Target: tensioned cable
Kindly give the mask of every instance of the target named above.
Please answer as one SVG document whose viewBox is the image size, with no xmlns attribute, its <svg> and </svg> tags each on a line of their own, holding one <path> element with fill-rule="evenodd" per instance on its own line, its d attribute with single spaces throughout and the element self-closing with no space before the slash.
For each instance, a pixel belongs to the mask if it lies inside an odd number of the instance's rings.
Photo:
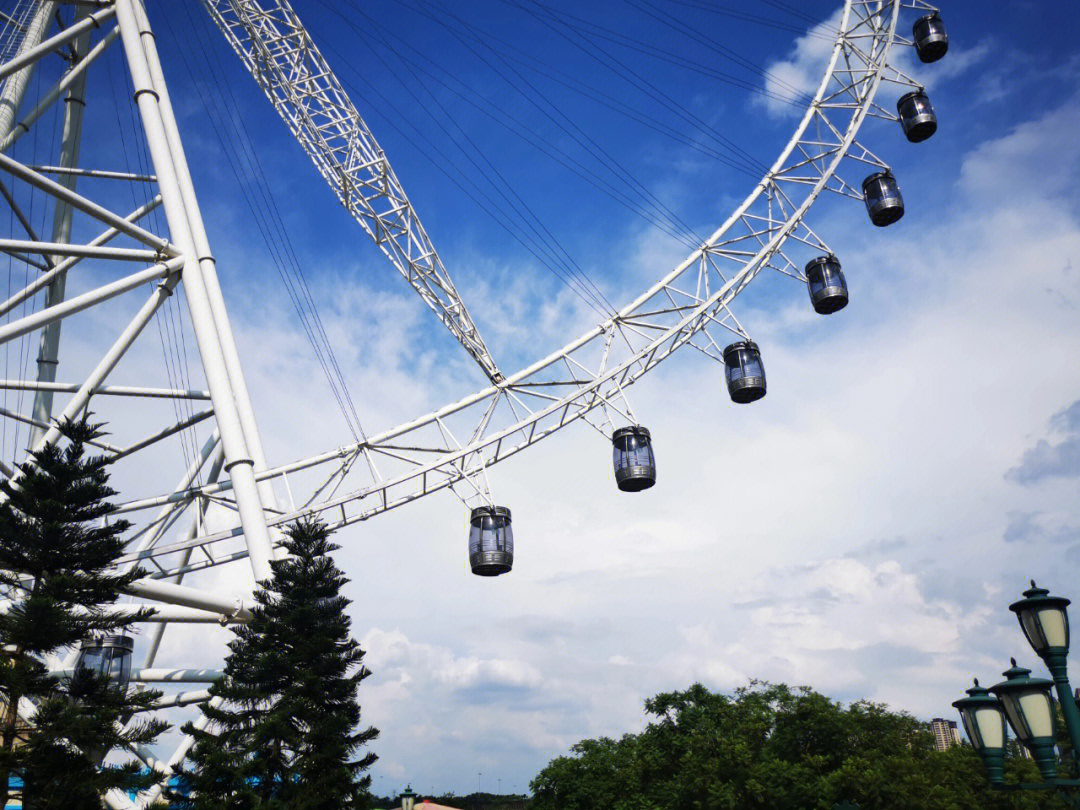
<svg viewBox="0 0 1080 810">
<path fill-rule="evenodd" d="M 480 37 L 460 32 L 445 21 L 444 17 L 450 17 L 467 29 L 470 25 L 444 6 L 441 15 L 435 15 L 430 12 L 421 12 L 442 26 L 513 89 L 621 181 L 632 188 L 656 210 L 655 216 L 648 212 L 644 216 L 670 235 L 675 237 L 692 249 L 700 245 L 700 238 L 629 172 L 616 161 L 593 139 L 572 121 L 564 115 L 557 105 L 552 102 L 493 48 Z M 465 41 L 464 36 L 470 36 L 508 68 L 519 81 L 511 80 L 504 72 Z M 664 224 L 655 220 L 657 215 L 670 224 Z M 526 86 L 534 95 L 525 92 L 521 85 Z"/>
<path fill-rule="evenodd" d="M 605 313 L 563 277 L 557 267 L 551 265 L 548 259 L 527 233 L 519 233 L 515 224 L 507 219 L 495 202 L 457 163 L 419 129 L 394 103 L 355 68 L 331 44 L 327 43 L 323 46 L 342 59 L 344 66 L 356 75 L 381 103 L 368 105 L 371 110 L 461 191 L 527 251 L 541 264 L 562 280 L 569 289 L 602 317 Z M 350 94 L 365 101 L 365 95 L 359 88 L 343 80 L 343 85 Z M 412 128 L 424 145 L 423 147 L 398 124 L 399 120 Z M 393 111 L 395 117 L 389 116 L 383 110 Z M 456 177 L 446 167 L 453 169 L 460 177 Z"/>
<path fill-rule="evenodd" d="M 812 99 L 812 95 L 791 84 L 766 68 L 732 50 L 713 38 L 701 33 L 648 0 L 624 0 L 624 2 L 675 30 L 708 47 L 716 53 L 767 80 L 771 80 L 794 94 L 798 104 L 808 104 Z"/>
<path fill-rule="evenodd" d="M 468 29 L 469 36 L 505 61 L 510 60 L 527 67 L 562 85 L 574 90 L 610 108 L 636 120 L 712 157 L 728 166 L 757 179 L 760 175 L 760 170 L 735 161 L 712 150 L 704 149 L 697 143 L 648 114 L 624 104 L 613 97 L 539 60 L 497 36 L 459 18 L 462 25 Z M 400 4 L 446 27 L 442 20 L 428 13 L 410 6 L 402 0 L 395 0 Z M 593 96 L 545 72 L 543 68 L 561 75 L 592 92 Z M 491 41 L 522 55 L 523 59 L 504 53 L 500 53 L 491 45 Z"/>
<path fill-rule="evenodd" d="M 29 189 L 30 195 L 26 213 L 27 221 L 34 222 L 34 206 L 40 195 L 41 205 L 38 233 L 44 234 L 50 208 L 48 203 L 49 195 L 32 185 Z M 29 379 L 32 352 L 31 347 L 31 339 L 35 332 L 28 332 L 19 338 L 19 366 L 22 379 Z M 43 150 L 39 137 L 40 129 L 35 127 L 31 148 L 32 161 L 36 163 L 40 160 Z M 14 434 L 12 465 L 14 468 L 20 449 L 20 438 L 22 423 L 16 422 Z M 28 309 L 32 312 L 37 310 L 37 295 L 23 300 L 21 307 L 21 317 L 27 317 Z M 43 71 L 39 69 L 34 72 L 35 94 L 40 97 L 42 91 Z M 23 413 L 24 402 L 30 391 L 19 390 L 16 400 L 16 412 Z M 47 143 L 58 143 L 59 115 L 54 109 L 52 138 Z M 31 265 L 24 263 L 24 287 L 28 285 Z M 26 433 L 28 439 L 31 434 L 31 427 L 27 424 Z"/>
<path fill-rule="evenodd" d="M 417 68 L 427 76 L 500 125 L 598 189 L 629 210 L 652 224 L 665 233 L 689 245 L 688 240 L 666 222 L 658 219 L 647 210 L 640 207 L 637 202 L 609 183 L 586 166 L 520 120 L 469 87 L 426 57 L 422 57 L 436 69 L 443 72 L 477 98 L 478 103 L 422 67 Z M 346 61 L 346 67 L 363 80 L 362 74 Z M 427 12 L 405 6 L 416 12 L 429 16 Z M 331 44 L 326 46 L 336 54 L 341 55 Z"/>
<path fill-rule="evenodd" d="M 319 310 L 312 295 L 302 264 L 298 257 L 276 199 L 266 180 L 266 174 L 257 150 L 252 140 L 244 118 L 240 117 L 240 124 L 243 134 L 242 144 L 249 162 L 254 164 L 259 182 L 258 188 L 271 216 L 270 221 L 275 226 L 278 239 L 287 259 L 286 268 L 291 268 L 301 300 L 301 305 L 305 304 L 314 326 L 314 333 L 326 354 L 329 368 L 336 380 L 355 427 L 354 434 L 367 439 L 359 415 L 327 332 Z M 207 25 L 204 54 L 213 52 L 217 70 L 207 61 L 219 86 L 224 86 L 235 110 L 239 108 L 229 83 L 220 77 L 226 73 L 217 50 L 212 48 L 209 41 L 214 31 L 209 25 L 209 18 L 204 18 Z"/>
<path fill-rule="evenodd" d="M 719 16 L 723 16 L 738 20 L 811 37 L 831 41 L 835 41 L 835 35 L 831 36 L 825 33 L 806 29 L 805 25 L 786 22 L 768 17 L 764 17 L 728 7 L 696 0 L 666 0 L 670 3 L 698 10 L 706 11 Z"/>
<path fill-rule="evenodd" d="M 521 9 L 545 25 L 555 33 L 565 39 L 621 79 L 631 84 L 692 126 L 706 132 L 733 151 L 752 168 L 751 175 L 760 176 L 763 165 L 700 118 L 677 102 L 626 64 L 598 45 L 592 47 L 582 32 L 557 16 L 540 14 L 515 0 L 502 0 Z M 561 25 L 566 31 L 558 29 L 555 24 Z M 597 50 L 604 58 L 597 56 Z"/>
<path fill-rule="evenodd" d="M 277 209 L 243 119 L 238 128 L 233 119 L 220 106 L 228 96 L 235 111 L 238 107 L 230 88 L 223 82 L 208 55 L 210 47 L 193 21 L 191 26 L 196 39 L 200 41 L 206 69 L 200 71 L 204 83 L 213 85 L 218 92 L 202 95 L 212 128 L 269 255 L 285 287 L 302 327 L 329 384 L 350 432 L 358 439 L 364 435 L 358 414 L 349 396 L 332 348 L 326 338 L 313 301 L 303 290 L 306 283 Z M 180 49 L 180 55 L 192 82 L 196 82 L 197 65 Z M 228 128 L 234 136 L 231 140 L 236 150 L 230 148 L 222 132 Z M 164 19 L 175 37 L 167 14 Z"/>
<path fill-rule="evenodd" d="M 511 205 L 533 233 L 543 241 L 553 246 L 552 251 L 556 258 L 585 290 L 588 295 L 596 299 L 612 315 L 616 314 L 616 309 L 587 274 L 573 258 L 549 229 L 468 134 L 433 92 L 421 82 L 411 64 L 387 43 L 384 38 L 384 45 L 392 50 L 399 58 L 413 77 L 425 90 L 442 112 L 461 134 L 484 163 L 512 196 L 512 200 L 507 197 L 498 184 L 491 183 L 504 199 Z M 443 132 L 450 136 L 446 129 L 436 120 Z M 474 166 L 477 164 L 469 157 Z M 468 157 L 467 150 L 462 150 Z"/>
<path fill-rule="evenodd" d="M 559 104 L 555 104 L 520 72 L 488 45 L 481 41 L 482 46 L 512 72 L 514 76 L 532 92 L 535 98 L 524 92 L 518 85 L 506 78 L 505 74 L 461 40 L 459 35 L 452 31 L 458 39 L 495 71 L 519 93 L 565 133 L 632 189 L 636 189 L 657 211 L 659 215 L 666 219 L 689 237 L 688 247 L 695 248 L 703 242 L 702 238 L 688 225 L 613 157 L 593 138 L 561 111 Z M 465 27 L 469 25 L 439 0 L 432 4 Z M 539 104 L 535 99 L 543 100 L 544 104 Z M 428 0 L 416 0 L 422 3 Z"/>
<path fill-rule="evenodd" d="M 560 14 L 549 11 L 536 0 L 531 0 L 532 4 L 546 11 L 542 14 L 525 6 L 518 0 L 503 0 L 503 2 L 516 6 L 544 24 L 551 30 L 573 44 L 579 49 L 620 78 L 635 86 L 692 126 L 711 133 L 714 138 L 723 143 L 755 170 L 757 176 L 767 170 L 766 166 L 688 109 L 601 46 L 590 42 L 583 31 L 566 21 Z M 572 34 L 573 38 L 552 24 L 557 23 Z M 597 56 L 597 51 L 605 57 Z"/>
<path fill-rule="evenodd" d="M 149 173 L 149 159 L 145 152 L 145 144 L 138 134 L 139 130 L 132 104 L 124 104 L 123 108 L 128 114 L 130 130 L 133 134 L 134 161 L 130 155 L 124 125 L 121 120 L 121 104 L 110 59 L 105 59 L 109 85 L 112 93 L 118 133 L 126 165 L 135 165 L 144 175 Z M 154 313 L 154 319 L 159 337 L 167 379 L 171 387 L 187 389 L 188 385 L 187 376 L 180 379 L 181 384 L 177 384 L 179 375 L 174 371 L 175 357 L 170 356 L 170 348 L 176 356 L 175 345 L 172 335 L 177 328 L 179 305 L 174 300 L 175 296 L 169 296 L 163 308 Z M 190 467 L 198 452 L 192 429 L 181 431 L 179 438 L 185 467 Z M 149 186 L 139 183 L 142 192 L 140 201 L 135 182 L 129 182 L 133 206 L 133 210 L 149 202 L 152 195 Z M 181 398 L 172 398 L 172 406 L 175 419 L 179 422 L 193 414 L 194 410 L 190 401 L 181 402 Z M 149 215 L 153 230 L 159 233 L 167 232 L 162 219 L 161 211 L 157 209 Z M 124 75 L 130 80 L 126 60 L 121 59 L 124 69 Z M 201 482 L 201 473 L 196 479 L 196 483 Z"/>
<path fill-rule="evenodd" d="M 690 59 L 683 55 L 660 47 L 654 43 L 640 40 L 540 2 L 533 2 L 544 12 L 583 34 L 605 40 L 638 52 L 684 68 L 758 95 L 795 106 L 797 103 L 754 82 L 716 69 Z M 735 59 L 731 59 L 744 69 L 750 69 L 756 73 L 761 73 L 763 69 L 752 69 Z"/>
<path fill-rule="evenodd" d="M 487 37 L 508 51 L 501 54 L 504 59 L 511 60 L 580 95 L 674 140 L 755 179 L 760 178 L 760 170 L 750 169 L 726 156 L 705 144 L 691 138 L 657 118 L 638 108 L 633 107 L 595 87 L 584 82 L 579 78 L 537 58 L 495 35 L 473 26 L 473 30 L 479 37 Z M 424 70 L 424 73 L 472 105 L 462 93 Z M 475 94 L 482 100 L 488 101 L 447 71 L 447 75 L 466 91 Z M 424 54 L 405 43 L 417 56 L 430 62 Z"/>
<path fill-rule="evenodd" d="M 211 96 L 213 109 L 207 104 L 205 94 L 203 99 L 212 127 L 238 185 L 267 249 L 300 318 L 302 327 L 331 386 L 331 390 L 353 436 L 359 438 L 349 413 L 318 342 L 281 257 L 279 245 L 270 232 L 271 226 L 263 209 L 251 195 L 242 177 L 258 179 L 258 175 L 252 166 L 248 154 L 240 153 L 247 160 L 248 168 L 238 167 L 221 131 L 225 117 L 218 107 L 219 99 L 224 99 L 225 91 L 215 73 L 212 78 L 217 87 L 217 94 Z M 192 82 L 196 81 L 195 68 L 181 51 L 181 55 Z M 242 142 L 240 135 L 234 128 L 235 142 Z M 165 20 L 172 34 L 171 26 L 166 15 Z M 206 55 L 206 47 L 202 51 Z"/>
<path fill-rule="evenodd" d="M 781 0 L 758 0 L 763 4 L 768 5 L 779 10 L 796 17 L 801 18 L 812 25 L 816 25 L 820 22 L 799 8 Z"/>
<path fill-rule="evenodd" d="M 627 4 L 657 20 L 673 30 L 677 31 L 746 69 L 755 72 L 763 79 L 774 82 L 793 95 L 794 99 L 787 99 L 787 103 L 802 106 L 810 103 L 813 98 L 810 94 L 775 74 L 770 70 L 759 65 L 753 60 L 733 51 L 725 45 L 693 28 L 648 0 L 622 0 Z M 773 94 L 781 99 L 785 98 L 778 94 Z"/>
<path fill-rule="evenodd" d="M 526 225 L 536 238 L 542 243 L 555 261 L 560 264 L 571 280 L 581 287 L 583 294 L 595 304 L 600 314 L 605 317 L 615 314 L 617 310 L 534 212 L 440 101 L 417 76 L 412 64 L 386 40 L 379 25 L 364 13 L 358 10 L 374 27 L 384 46 L 398 57 L 419 85 L 424 87 L 428 94 L 488 168 L 484 169 L 431 111 L 403 81 L 403 86 L 429 115 L 446 136 L 454 142 L 474 167 L 489 183 Z M 388 72 L 398 77 L 398 72 L 390 70 L 387 64 Z M 488 170 L 498 178 L 498 183 L 493 180 Z"/>
</svg>

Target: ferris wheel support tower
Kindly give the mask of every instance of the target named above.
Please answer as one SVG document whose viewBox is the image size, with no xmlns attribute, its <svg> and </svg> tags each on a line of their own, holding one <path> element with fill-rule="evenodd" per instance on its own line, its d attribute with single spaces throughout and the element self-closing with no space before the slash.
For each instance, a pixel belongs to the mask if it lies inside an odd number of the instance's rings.
<svg viewBox="0 0 1080 810">
<path fill-rule="evenodd" d="M 171 237 L 184 254 L 181 276 L 224 451 L 225 467 L 233 481 L 237 508 L 256 580 L 268 579 L 273 551 L 265 516 L 267 485 L 261 494 L 255 479 L 256 457 L 265 469 L 266 463 L 246 384 L 217 276 L 215 265 L 159 62 L 153 36 L 141 0 L 115 0 L 116 17 L 133 82 L 134 96 L 146 135 L 151 161 L 156 174 Z"/>
</svg>

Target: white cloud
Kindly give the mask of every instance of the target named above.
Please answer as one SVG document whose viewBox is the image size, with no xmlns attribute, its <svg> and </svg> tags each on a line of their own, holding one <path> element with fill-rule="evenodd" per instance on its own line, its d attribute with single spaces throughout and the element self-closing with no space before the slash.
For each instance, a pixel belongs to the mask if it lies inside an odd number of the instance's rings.
<svg viewBox="0 0 1080 810">
<path fill-rule="evenodd" d="M 788 102 L 799 102 L 807 95 L 813 95 L 821 81 L 822 74 L 835 44 L 835 39 L 842 17 L 842 11 L 837 11 L 827 19 L 816 25 L 798 38 L 787 57 L 767 65 L 764 87 L 769 96 L 755 96 L 755 103 L 767 110 L 769 114 L 778 117 L 802 115 L 804 105 L 800 103 L 794 105 Z"/>
</svg>

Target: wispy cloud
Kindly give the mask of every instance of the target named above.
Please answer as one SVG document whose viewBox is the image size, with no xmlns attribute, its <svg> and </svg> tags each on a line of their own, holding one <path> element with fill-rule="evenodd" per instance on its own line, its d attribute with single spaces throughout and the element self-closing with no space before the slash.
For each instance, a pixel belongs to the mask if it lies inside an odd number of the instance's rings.
<svg viewBox="0 0 1080 810">
<path fill-rule="evenodd" d="M 1060 441 L 1038 440 L 1036 444 L 1024 452 L 1020 464 L 1010 470 L 1006 475 L 1010 480 L 1027 485 L 1035 484 L 1047 478 L 1055 477 L 1074 478 L 1080 475 L 1080 400 L 1051 417 L 1051 425 L 1055 431 L 1064 436 Z"/>
</svg>

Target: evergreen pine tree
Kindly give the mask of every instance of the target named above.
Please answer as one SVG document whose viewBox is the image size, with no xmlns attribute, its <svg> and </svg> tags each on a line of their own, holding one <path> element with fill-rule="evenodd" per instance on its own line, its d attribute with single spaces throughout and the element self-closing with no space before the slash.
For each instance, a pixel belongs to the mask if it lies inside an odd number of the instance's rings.
<svg viewBox="0 0 1080 810">
<path fill-rule="evenodd" d="M 339 592 L 347 580 L 328 555 L 338 548 L 329 541 L 329 531 L 320 521 L 306 520 L 289 527 L 285 544 L 289 556 L 272 562 L 272 577 L 257 590 L 251 622 L 238 628 L 225 664 L 224 679 L 210 687 L 215 700 L 203 708 L 212 723 L 210 730 L 199 730 L 189 723 L 183 729 L 197 739 L 189 757 L 190 767 L 181 777 L 181 789 L 171 797 L 175 806 L 184 810 L 313 810 L 326 808 L 363 810 L 368 805 L 370 776 L 363 773 L 377 758 L 372 752 L 354 759 L 359 749 L 378 735 L 374 728 L 357 731 L 361 710 L 356 698 L 359 684 L 370 673 L 362 664 L 364 652 L 349 633 L 351 621 L 344 611 L 350 602 Z"/>
<path fill-rule="evenodd" d="M 98 634 L 119 632 L 147 615 L 119 617 L 108 611 L 122 589 L 143 574 L 137 569 L 121 575 L 112 567 L 125 547 L 121 535 L 130 525 L 124 520 L 104 521 L 116 508 L 106 500 L 116 493 L 108 485 L 107 458 L 86 453 L 86 444 L 104 433 L 85 419 L 58 425 L 67 442 L 40 449 L 21 465 L 19 483 L 0 482 L 0 585 L 11 597 L 10 609 L 0 615 L 0 724 L 0 807 L 7 805 L 10 778 L 17 775 L 24 783 L 23 804 L 28 810 L 100 808 L 100 795 L 108 789 L 142 789 L 154 781 L 153 777 L 141 774 L 135 764 L 101 768 L 101 758 L 112 748 L 135 742 L 150 743 L 166 726 L 154 720 L 137 723 L 126 731 L 118 730 L 117 722 L 150 705 L 160 693 L 125 693 L 104 678 L 81 671 L 68 680 L 49 676 L 45 656 L 59 654 Z M 17 708 L 22 697 L 32 700 L 37 712 L 30 723 L 19 718 Z"/>
</svg>

